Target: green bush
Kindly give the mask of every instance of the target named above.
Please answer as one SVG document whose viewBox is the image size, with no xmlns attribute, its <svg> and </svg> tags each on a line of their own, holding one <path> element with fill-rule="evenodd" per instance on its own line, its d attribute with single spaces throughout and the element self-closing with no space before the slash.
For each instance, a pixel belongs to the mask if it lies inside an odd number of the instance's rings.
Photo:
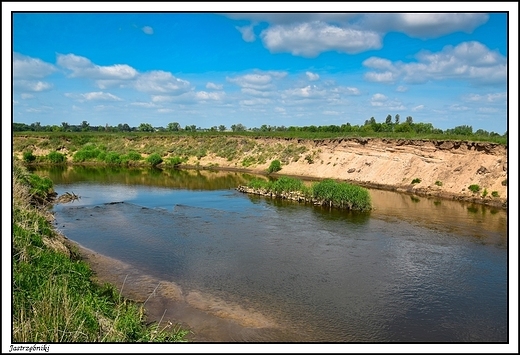
<svg viewBox="0 0 520 355">
<path fill-rule="evenodd" d="M 508 180 L 506 179 L 501 182 L 502 186 L 507 186 Z"/>
<path fill-rule="evenodd" d="M 52 152 L 51 152 L 47 155 L 47 159 L 50 163 L 57 164 L 61 164 L 65 162 L 66 161 L 66 157 L 64 154 L 54 151 Z"/>
<path fill-rule="evenodd" d="M 138 161 L 142 159 L 142 155 L 134 151 L 130 151 L 124 156 L 127 160 L 134 161 Z"/>
<path fill-rule="evenodd" d="M 417 178 L 413 179 L 411 183 L 414 184 L 422 182 L 421 181 L 421 179 L 420 178 Z"/>
<path fill-rule="evenodd" d="M 154 153 L 152 154 L 145 160 L 153 166 L 155 166 L 163 162 L 163 160 L 159 154 L 158 153 Z"/>
<path fill-rule="evenodd" d="M 435 185 L 440 186 L 442 186 L 443 185 L 441 181 L 437 180 L 435 183 Z"/>
<path fill-rule="evenodd" d="M 496 191 L 492 191 L 491 195 L 493 195 L 491 196 L 496 198 L 499 197 L 499 193 Z"/>
<path fill-rule="evenodd" d="M 36 160 L 36 156 L 34 156 L 32 151 L 25 151 L 23 154 L 23 161 L 27 163 L 30 163 L 35 161 Z"/>
<path fill-rule="evenodd" d="M 168 162 L 166 163 L 169 165 L 177 166 L 185 162 L 187 160 L 184 158 L 182 158 L 178 156 L 174 156 L 176 157 L 169 158 Z"/>
<path fill-rule="evenodd" d="M 312 193 L 314 198 L 320 200 L 329 202 L 343 208 L 347 208 L 362 211 L 367 211 L 371 209 L 371 200 L 370 195 L 367 189 L 354 185 L 349 184 L 344 182 L 338 183 L 331 179 L 326 179 L 317 183 L 312 186 Z"/>
<path fill-rule="evenodd" d="M 282 169 L 281 164 L 282 163 L 278 160 L 273 160 L 270 164 L 270 165 L 267 170 L 268 174 L 272 174 L 271 173 L 280 171 Z"/>
<path fill-rule="evenodd" d="M 121 164 L 122 160 L 120 155 L 118 153 L 112 152 L 110 152 L 106 154 L 104 158 L 104 162 L 108 164 L 113 164 L 117 165 Z"/>
<path fill-rule="evenodd" d="M 478 193 L 476 192 L 480 191 L 480 186 L 476 184 L 473 184 L 469 186 L 468 189 L 474 193 Z"/>
<path fill-rule="evenodd" d="M 93 145 L 87 145 L 73 154 L 73 161 L 76 162 L 81 162 L 90 161 L 98 159 L 102 152 L 103 151 Z M 103 156 L 100 158 L 104 158 Z"/>
</svg>

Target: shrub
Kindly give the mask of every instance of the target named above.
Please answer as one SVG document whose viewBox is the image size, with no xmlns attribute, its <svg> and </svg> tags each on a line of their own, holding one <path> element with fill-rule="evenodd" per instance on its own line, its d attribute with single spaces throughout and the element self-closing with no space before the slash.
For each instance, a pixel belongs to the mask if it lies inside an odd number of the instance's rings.
<svg viewBox="0 0 520 355">
<path fill-rule="evenodd" d="M 482 197 L 486 197 L 488 193 L 487 189 L 485 188 L 482 194 Z"/>
<path fill-rule="evenodd" d="M 153 166 L 155 166 L 163 162 L 163 160 L 159 154 L 158 153 L 154 153 L 152 154 L 145 160 Z"/>
<path fill-rule="evenodd" d="M 506 179 L 501 182 L 502 186 L 507 186 L 508 180 Z"/>
<path fill-rule="evenodd" d="M 108 152 L 104 158 L 105 163 L 110 164 L 114 164 L 118 165 L 121 164 L 122 160 L 120 155 L 118 153 L 112 152 Z"/>
<path fill-rule="evenodd" d="M 51 152 L 47 155 L 47 159 L 50 163 L 57 164 L 61 164 L 65 162 L 66 160 L 66 158 L 64 154 L 54 151 L 52 152 Z"/>
<path fill-rule="evenodd" d="M 343 208 L 346 207 L 350 209 L 362 211 L 367 211 L 371 209 L 371 201 L 369 193 L 367 189 L 354 185 L 342 182 L 343 183 L 338 183 L 331 179 L 326 179 L 317 183 L 312 186 L 312 193 L 314 198 L 331 203 Z"/>
<path fill-rule="evenodd" d="M 480 191 L 480 186 L 476 184 L 473 184 L 469 186 L 468 189 L 474 193 L 478 193 L 476 192 Z"/>
<path fill-rule="evenodd" d="M 23 154 L 23 161 L 27 163 L 30 163 L 36 160 L 36 156 L 34 156 L 32 151 L 25 151 Z"/>
<path fill-rule="evenodd" d="M 129 151 L 125 156 L 125 158 L 131 161 L 138 161 L 142 159 L 142 156 L 138 153 L 134 151 Z"/>
<path fill-rule="evenodd" d="M 491 196 L 497 198 L 495 197 L 499 197 L 499 193 L 496 191 L 492 191 Z"/>
<path fill-rule="evenodd" d="M 268 174 L 270 174 L 274 172 L 280 171 L 282 169 L 281 164 L 282 163 L 278 160 L 273 160 L 267 170 Z"/>
<path fill-rule="evenodd" d="M 422 182 L 421 181 L 421 179 L 420 178 L 417 178 L 413 179 L 411 183 L 414 184 Z"/>
<path fill-rule="evenodd" d="M 441 181 L 437 180 L 435 183 L 435 185 L 440 186 L 442 186 L 443 185 Z"/>
<path fill-rule="evenodd" d="M 181 164 L 187 160 L 177 156 L 174 157 L 170 158 L 167 163 L 169 165 L 177 166 Z"/>
</svg>

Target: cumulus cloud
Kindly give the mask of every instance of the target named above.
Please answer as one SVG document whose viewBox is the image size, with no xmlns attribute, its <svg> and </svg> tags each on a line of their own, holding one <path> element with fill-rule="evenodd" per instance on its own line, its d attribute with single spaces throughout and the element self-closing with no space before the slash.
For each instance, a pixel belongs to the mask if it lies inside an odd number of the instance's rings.
<svg viewBox="0 0 520 355">
<path fill-rule="evenodd" d="M 114 101 L 123 101 L 122 99 L 112 94 L 104 92 L 90 92 L 88 93 L 80 94 L 80 96 L 86 100 L 90 101 L 93 100 Z"/>
<path fill-rule="evenodd" d="M 25 91 L 40 92 L 50 90 L 53 86 L 53 85 L 47 82 L 30 80 L 15 80 L 14 83 L 14 87 Z"/>
<path fill-rule="evenodd" d="M 309 71 L 307 71 L 306 74 L 307 78 L 311 81 L 315 81 L 319 79 L 319 75 L 311 72 Z"/>
<path fill-rule="evenodd" d="M 254 42 L 256 39 L 256 37 L 253 30 L 253 26 L 252 25 L 250 26 L 241 26 L 243 27 L 236 26 L 236 28 L 242 35 L 242 39 L 247 42 Z"/>
<path fill-rule="evenodd" d="M 501 93 L 491 93 L 483 95 L 479 94 L 472 94 L 465 96 L 465 100 L 469 101 L 484 102 L 490 102 L 488 103 L 497 102 L 501 102 L 505 103 L 507 100 L 507 93 L 503 92 Z"/>
<path fill-rule="evenodd" d="M 400 32 L 416 38 L 435 38 L 459 31 L 470 33 L 478 27 L 488 21 L 489 15 L 481 13 L 237 13 L 225 15 L 233 19 L 252 21 L 250 26 L 235 27 L 242 33 L 242 38 L 246 41 L 254 41 L 253 26 L 263 22 L 268 22 L 268 27 L 260 33 L 264 46 L 272 52 L 288 52 L 299 56 L 314 57 L 323 52 L 334 51 L 351 54 L 381 48 L 382 37 L 389 32 Z"/>
<path fill-rule="evenodd" d="M 13 78 L 18 79 L 18 78 L 25 79 L 38 79 L 43 78 L 51 74 L 57 70 L 55 66 L 49 63 L 44 62 L 40 59 L 27 56 L 15 52 L 13 55 Z"/>
<path fill-rule="evenodd" d="M 284 90 L 282 94 L 282 98 L 287 99 L 285 98 L 300 99 L 315 99 L 322 98 L 326 96 L 326 91 L 317 87 L 316 85 L 307 85 L 307 86 L 299 88 L 290 89 Z"/>
<path fill-rule="evenodd" d="M 456 46 L 446 46 L 440 52 L 432 53 L 424 50 L 416 55 L 417 62 L 405 63 L 399 61 L 393 63 L 385 59 L 372 57 L 364 61 L 363 65 L 368 68 L 382 71 L 367 72 L 364 78 L 369 81 L 392 83 L 400 79 L 409 83 L 422 83 L 432 80 L 457 79 L 466 80 L 476 84 L 488 84 L 505 83 L 507 72 L 507 63 L 506 58 L 496 51 L 492 51 L 479 42 L 464 42 Z"/>
<path fill-rule="evenodd" d="M 69 76 L 74 77 L 86 77 L 92 79 L 110 80 L 111 79 L 126 80 L 135 78 L 138 74 L 137 70 L 125 64 L 117 64 L 109 66 L 102 66 L 96 65 L 86 58 L 72 54 L 62 55 L 64 54 L 57 54 L 57 64 L 62 67 L 72 72 Z"/>
<path fill-rule="evenodd" d="M 382 45 L 380 35 L 371 31 L 361 31 L 351 28 L 342 28 L 334 25 L 330 25 L 320 21 L 313 21 L 313 22 L 284 25 L 277 25 L 264 30 L 260 35 L 265 46 L 269 50 L 274 53 L 285 52 L 290 52 L 291 54 L 306 57 L 315 57 L 321 53 L 327 51 L 336 51 L 345 53 L 354 54 L 373 49 L 380 49 Z"/>
<path fill-rule="evenodd" d="M 222 84 L 217 84 L 210 82 L 209 81 L 206 85 L 206 88 L 209 89 L 218 90 L 222 90 L 223 86 Z"/>
<path fill-rule="evenodd" d="M 200 101 L 204 101 L 211 100 L 218 101 L 222 100 L 226 93 L 222 92 L 210 92 L 200 91 L 195 93 L 195 98 Z"/>
<path fill-rule="evenodd" d="M 152 71 L 141 74 L 136 80 L 134 86 L 139 91 L 157 93 L 167 93 L 171 95 L 179 95 L 188 91 L 192 88 L 190 83 L 188 81 L 177 78 L 169 72 L 162 71 Z"/>
<path fill-rule="evenodd" d="M 272 75 L 268 74 L 254 73 L 256 74 L 247 74 L 240 76 L 229 78 L 227 78 L 228 81 L 237 85 L 243 88 L 249 88 L 257 90 L 265 90 L 271 88 L 271 84 L 273 80 Z"/>
<path fill-rule="evenodd" d="M 423 105 L 420 105 L 413 107 L 412 110 L 413 111 L 416 112 L 414 111 L 419 111 L 424 109 L 425 106 Z"/>
<path fill-rule="evenodd" d="M 152 27 L 148 26 L 144 26 L 142 29 L 143 32 L 148 35 L 152 35 L 154 32 Z"/>
<path fill-rule="evenodd" d="M 253 99 L 241 100 L 239 103 L 244 106 L 249 106 L 266 105 L 271 103 L 272 101 L 273 100 L 260 98 L 257 98 Z"/>
<path fill-rule="evenodd" d="M 388 99 L 385 95 L 378 93 L 377 93 L 373 95 L 371 99 L 371 105 L 374 106 L 383 106 L 388 100 Z"/>
</svg>

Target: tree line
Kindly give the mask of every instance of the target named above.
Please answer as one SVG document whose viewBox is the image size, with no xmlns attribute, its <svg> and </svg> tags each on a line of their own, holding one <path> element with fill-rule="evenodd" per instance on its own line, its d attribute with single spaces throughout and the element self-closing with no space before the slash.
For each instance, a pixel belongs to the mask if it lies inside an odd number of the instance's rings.
<svg viewBox="0 0 520 355">
<path fill-rule="evenodd" d="M 31 124 L 19 123 L 13 123 L 13 132 L 23 132 L 27 131 L 42 132 L 182 132 L 243 132 L 247 131 L 254 132 L 307 132 L 358 133 L 382 132 L 411 133 L 424 134 L 473 136 L 486 137 L 507 137 L 507 131 L 501 134 L 480 129 L 473 131 L 473 127 L 468 125 L 462 125 L 449 129 L 443 130 L 435 127 L 430 123 L 414 123 L 412 116 L 407 116 L 402 123 L 397 113 L 394 118 L 389 114 L 383 122 L 376 122 L 374 117 L 367 119 L 363 125 L 352 125 L 348 123 L 338 125 L 282 126 L 262 125 L 258 127 L 248 128 L 241 123 L 233 124 L 228 129 L 225 125 L 213 126 L 209 128 L 202 128 L 195 125 L 187 125 L 183 128 L 178 122 L 169 122 L 166 127 L 155 127 L 148 123 L 142 123 L 136 127 L 131 127 L 126 123 L 115 126 L 108 125 L 102 126 L 91 126 L 87 121 L 83 121 L 78 125 L 72 125 L 63 121 L 61 125 L 41 125 L 39 121 Z"/>
</svg>

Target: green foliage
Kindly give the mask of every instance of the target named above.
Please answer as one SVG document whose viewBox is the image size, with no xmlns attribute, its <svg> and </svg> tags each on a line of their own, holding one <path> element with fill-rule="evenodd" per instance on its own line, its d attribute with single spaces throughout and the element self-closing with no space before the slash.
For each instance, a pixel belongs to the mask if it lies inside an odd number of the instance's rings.
<svg viewBox="0 0 520 355">
<path fill-rule="evenodd" d="M 421 181 L 421 179 L 419 178 L 414 178 L 411 183 L 414 184 L 422 182 Z"/>
<path fill-rule="evenodd" d="M 186 158 L 182 158 L 178 156 L 173 157 L 169 158 L 167 162 L 165 163 L 168 165 L 177 166 L 187 161 L 187 159 Z"/>
<path fill-rule="evenodd" d="M 74 163 L 75 162 L 83 162 L 90 161 L 98 159 L 99 156 L 102 152 L 102 150 L 98 148 L 94 145 L 93 144 L 89 144 L 85 146 L 82 149 L 75 152 L 72 158 Z"/>
<path fill-rule="evenodd" d="M 29 174 L 27 177 L 27 182 L 30 188 L 30 193 L 39 197 L 44 200 L 47 199 L 50 193 L 54 192 L 53 187 L 53 181 L 46 177 L 41 177 L 35 174 Z"/>
<path fill-rule="evenodd" d="M 163 160 L 159 154 L 158 153 L 154 153 L 152 154 L 145 160 L 153 166 L 155 166 L 163 162 Z"/>
<path fill-rule="evenodd" d="M 502 181 L 501 184 L 503 186 L 507 186 L 508 182 L 508 179 L 506 179 Z"/>
<path fill-rule="evenodd" d="M 26 198 L 25 189 L 44 190 L 52 185 L 52 181 L 29 173 L 13 163 L 13 183 L 15 187 L 13 196 L 12 237 L 12 341 L 16 343 L 73 343 L 114 342 L 169 342 L 186 341 L 187 331 L 174 327 L 170 323 L 165 326 L 158 324 L 147 326 L 144 322 L 142 306 L 125 299 L 111 286 L 98 286 L 91 281 L 92 271 L 86 263 L 80 260 L 79 255 L 73 251 L 68 255 L 52 246 L 60 244 L 44 210 L 32 206 Z"/>
<path fill-rule="evenodd" d="M 354 210 L 367 211 L 371 209 L 371 201 L 369 193 L 367 189 L 354 185 L 343 182 L 338 183 L 331 179 L 326 179 L 318 183 L 315 183 L 312 187 L 312 191 L 314 199 L 322 200 L 338 206 L 342 208 L 346 208 Z"/>
<path fill-rule="evenodd" d="M 113 152 L 110 152 L 105 155 L 104 160 L 105 163 L 115 165 L 120 165 L 122 161 L 122 160 L 121 156 L 117 153 Z"/>
<path fill-rule="evenodd" d="M 469 186 L 468 189 L 474 193 L 478 193 L 476 192 L 480 191 L 480 186 L 476 184 L 473 184 Z"/>
<path fill-rule="evenodd" d="M 486 197 L 488 193 L 487 189 L 485 188 L 482 194 L 482 197 Z"/>
<path fill-rule="evenodd" d="M 491 196 L 495 198 L 499 197 L 499 193 L 496 191 L 492 191 L 491 195 L 493 195 Z"/>
<path fill-rule="evenodd" d="M 123 162 L 134 161 L 138 161 L 142 159 L 142 155 L 134 151 L 129 151 L 129 152 L 121 157 L 122 161 Z"/>
<path fill-rule="evenodd" d="M 55 164 L 61 164 L 66 162 L 66 157 L 64 154 L 54 151 L 53 151 L 49 153 L 46 158 L 50 163 Z"/>
<path fill-rule="evenodd" d="M 282 169 L 281 162 L 278 160 L 273 160 L 270 164 L 270 165 L 267 170 L 267 173 L 270 174 L 274 172 L 277 172 L 281 170 Z"/>
<path fill-rule="evenodd" d="M 444 185 L 443 184 L 441 181 L 437 180 L 435 183 L 435 185 L 440 186 Z"/>
<path fill-rule="evenodd" d="M 34 156 L 32 151 L 25 151 L 23 154 L 23 161 L 27 163 L 31 163 L 35 161 L 36 160 L 36 156 Z"/>
</svg>

